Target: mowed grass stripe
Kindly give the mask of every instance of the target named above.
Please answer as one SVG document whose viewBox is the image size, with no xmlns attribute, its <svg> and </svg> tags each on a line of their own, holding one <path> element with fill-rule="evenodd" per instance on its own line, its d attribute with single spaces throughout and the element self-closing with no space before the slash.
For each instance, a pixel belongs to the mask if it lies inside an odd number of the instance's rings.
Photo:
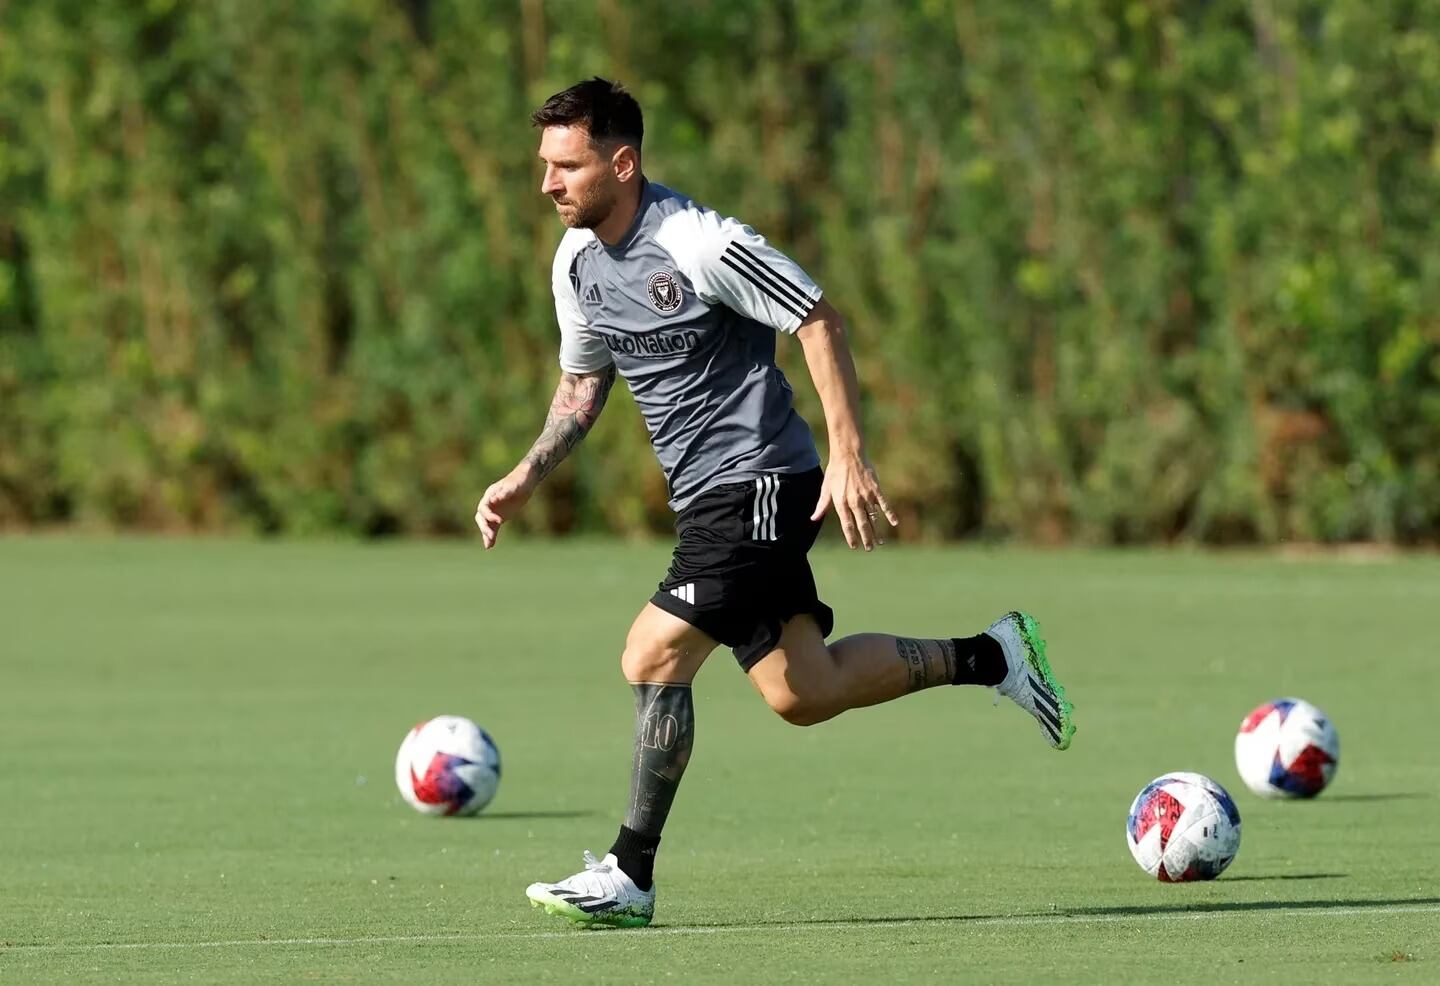
<svg viewBox="0 0 1440 986">
<path fill-rule="evenodd" d="M 498 940 L 573 939 L 593 943 L 601 936 L 707 935 L 733 933 L 803 932 L 809 930 L 872 930 L 905 929 L 942 925 L 1013 926 L 1137 923 L 1172 921 L 1196 921 L 1233 917 L 1277 916 L 1292 917 L 1343 917 L 1374 914 L 1389 915 L 1440 913 L 1440 902 L 1420 905 L 1383 904 L 1331 907 L 1321 905 L 1250 908 L 1242 907 L 1128 914 L 1046 914 L 850 920 L 698 926 L 661 926 L 642 929 L 597 929 L 590 933 L 576 928 L 549 931 L 380 936 L 162 942 L 13 945 L 7 947 L 18 952 L 74 952 L 153 949 L 192 949 L 277 946 L 326 946 L 445 943 Z"/>
</svg>

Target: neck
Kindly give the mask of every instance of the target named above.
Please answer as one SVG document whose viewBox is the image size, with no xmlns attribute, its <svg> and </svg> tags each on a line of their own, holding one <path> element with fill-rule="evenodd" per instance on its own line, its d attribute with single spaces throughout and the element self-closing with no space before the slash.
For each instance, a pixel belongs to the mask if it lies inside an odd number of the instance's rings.
<svg viewBox="0 0 1440 986">
<path fill-rule="evenodd" d="M 644 183 L 643 179 L 626 185 L 618 204 L 605 219 L 594 227 L 594 234 L 609 246 L 616 246 L 629 230 L 634 221 L 640 205 L 641 193 Z"/>
</svg>

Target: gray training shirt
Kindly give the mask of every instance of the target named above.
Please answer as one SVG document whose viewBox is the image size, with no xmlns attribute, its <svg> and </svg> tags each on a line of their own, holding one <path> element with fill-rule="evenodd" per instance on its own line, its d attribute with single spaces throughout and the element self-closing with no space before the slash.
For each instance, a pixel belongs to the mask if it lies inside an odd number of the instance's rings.
<svg viewBox="0 0 1440 986">
<path fill-rule="evenodd" d="M 569 373 L 593 373 L 613 363 L 640 407 L 669 487 L 671 509 L 679 511 L 705 490 L 721 484 L 747 481 L 767 473 L 799 473 L 818 467 L 819 459 L 808 424 L 793 410 L 793 391 L 775 363 L 775 331 L 794 333 L 822 293 L 804 271 L 751 228 L 647 180 L 634 224 L 617 245 L 609 247 L 589 230 L 571 229 L 563 237 L 553 262 L 552 285 L 561 337 L 560 366 Z"/>
</svg>

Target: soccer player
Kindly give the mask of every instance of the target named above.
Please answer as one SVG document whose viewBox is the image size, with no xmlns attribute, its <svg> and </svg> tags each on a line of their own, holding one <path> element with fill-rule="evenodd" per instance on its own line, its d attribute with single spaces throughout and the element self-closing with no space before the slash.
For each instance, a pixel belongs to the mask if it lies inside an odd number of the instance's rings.
<svg viewBox="0 0 1440 986">
<path fill-rule="evenodd" d="M 668 486 L 678 540 L 668 572 L 629 630 L 620 665 L 637 701 L 630 800 L 618 837 L 602 861 L 585 852 L 585 869 L 555 884 L 535 883 L 526 890 L 531 903 L 583 925 L 644 926 L 653 918 L 655 852 L 695 741 L 691 682 L 709 653 L 726 644 L 768 705 L 789 723 L 812 726 L 845 712 L 944 684 L 991 686 L 1036 719 L 1049 746 L 1064 751 L 1073 736 L 1072 706 L 1052 674 L 1035 620 L 1021 612 L 1008 613 L 974 636 L 933 640 L 866 632 L 826 644 L 834 614 L 819 598 L 807 556 L 828 510 L 834 509 L 848 546 L 869 551 L 879 542 L 877 522 L 899 523 L 866 456 L 858 413 L 858 383 L 841 316 L 804 271 L 752 229 L 647 179 L 642 170 L 642 112 L 635 99 L 618 85 L 596 77 L 555 94 L 531 118 L 541 133 L 542 193 L 551 197 L 566 231 L 554 258 L 552 284 L 560 335 L 560 378 L 542 433 L 517 467 L 484 492 L 475 515 L 487 550 L 540 483 L 594 426 L 617 376 L 623 377 L 644 417 Z M 823 471 L 810 428 L 792 407 L 792 389 L 775 362 L 776 332 L 797 335 L 825 413 L 830 461 Z"/>
</svg>

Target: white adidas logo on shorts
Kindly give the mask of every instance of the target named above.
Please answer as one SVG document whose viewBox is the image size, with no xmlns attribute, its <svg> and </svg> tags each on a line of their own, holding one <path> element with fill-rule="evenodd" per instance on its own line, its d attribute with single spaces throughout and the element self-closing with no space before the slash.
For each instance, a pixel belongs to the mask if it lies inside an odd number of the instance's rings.
<svg viewBox="0 0 1440 986">
<path fill-rule="evenodd" d="M 692 605 L 695 605 L 695 586 L 692 582 L 669 590 L 670 594 Z"/>
</svg>

